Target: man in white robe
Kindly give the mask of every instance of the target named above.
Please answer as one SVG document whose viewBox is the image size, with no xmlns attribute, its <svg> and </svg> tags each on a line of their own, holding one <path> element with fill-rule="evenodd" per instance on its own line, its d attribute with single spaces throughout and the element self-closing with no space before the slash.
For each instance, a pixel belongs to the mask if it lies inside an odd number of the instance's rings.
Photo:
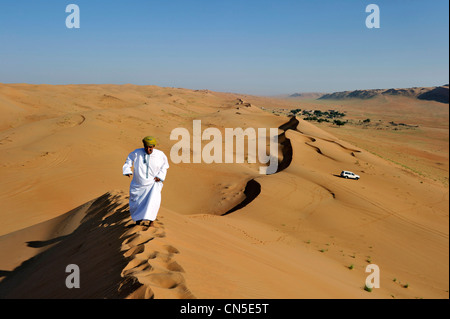
<svg viewBox="0 0 450 319">
<path fill-rule="evenodd" d="M 129 206 L 131 217 L 138 225 L 151 226 L 156 218 L 161 204 L 161 192 L 163 185 L 169 166 L 167 157 L 162 151 L 155 149 L 156 141 L 154 137 L 148 136 L 142 140 L 144 147 L 132 151 L 128 156 L 123 167 L 123 175 L 130 177 L 133 176 L 130 186 Z"/>
</svg>

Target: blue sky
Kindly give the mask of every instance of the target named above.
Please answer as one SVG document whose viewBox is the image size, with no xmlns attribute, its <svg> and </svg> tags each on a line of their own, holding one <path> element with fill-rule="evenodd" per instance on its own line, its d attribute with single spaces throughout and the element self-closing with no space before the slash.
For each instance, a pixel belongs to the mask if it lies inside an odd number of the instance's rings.
<svg viewBox="0 0 450 319">
<path fill-rule="evenodd" d="M 0 0 L 0 83 L 67 84 L 101 83 L 153 85 L 264 95 L 270 95 L 300 92 L 328 92 L 361 89 L 442 85 L 449 82 L 449 1 L 385 0 L 307 1 L 295 0 L 228 0 L 224 1 L 208 0 L 131 0 L 127 1 L 81 0 Z M 379 5 L 381 27 L 377 29 L 366 29 L 366 6 L 372 3 Z M 66 6 L 73 3 L 80 7 L 80 29 L 66 29 Z"/>
</svg>

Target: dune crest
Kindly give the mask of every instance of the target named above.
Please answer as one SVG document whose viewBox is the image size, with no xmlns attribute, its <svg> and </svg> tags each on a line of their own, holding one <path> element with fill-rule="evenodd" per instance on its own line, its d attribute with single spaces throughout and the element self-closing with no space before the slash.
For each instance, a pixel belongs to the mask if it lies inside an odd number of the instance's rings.
<svg viewBox="0 0 450 319">
<path fill-rule="evenodd" d="M 53 221 L 54 237 L 43 241 L 28 241 L 26 246 L 36 249 L 40 248 L 40 252 L 22 263 L 13 270 L 1 273 L 3 277 L 0 283 L 0 298 L 6 298 L 194 298 L 186 287 L 182 274 L 184 270 L 177 262 L 175 255 L 180 252 L 168 243 L 158 241 L 165 236 L 163 222 L 156 221 L 154 227 L 148 228 L 136 225 L 129 216 L 127 197 L 120 190 L 108 193 L 77 208 L 66 214 L 64 219 L 59 218 Z M 65 279 L 69 274 L 64 272 L 66 265 L 76 264 L 80 270 L 80 288 L 69 289 L 65 284 Z M 33 228 L 40 228 L 37 224 L 26 231 L 33 234 Z"/>
</svg>

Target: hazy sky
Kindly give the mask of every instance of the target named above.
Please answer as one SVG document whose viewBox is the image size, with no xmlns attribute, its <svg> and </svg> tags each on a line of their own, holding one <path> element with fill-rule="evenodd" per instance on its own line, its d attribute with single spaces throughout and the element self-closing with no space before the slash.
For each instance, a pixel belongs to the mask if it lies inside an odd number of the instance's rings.
<svg viewBox="0 0 450 319">
<path fill-rule="evenodd" d="M 418 1 L 414 0 L 347 0 L 343 1 L 231 0 L 138 0 L 119 1 L 109 0 L 0 0 L 0 83 L 64 84 L 105 83 L 123 84 L 128 83 L 266 95 L 300 92 L 328 92 L 361 89 L 442 85 L 449 82 L 449 0 Z M 380 29 L 366 28 L 366 6 L 372 3 L 377 4 L 380 10 Z M 66 28 L 66 6 L 72 3 L 80 7 L 80 29 Z"/>
</svg>

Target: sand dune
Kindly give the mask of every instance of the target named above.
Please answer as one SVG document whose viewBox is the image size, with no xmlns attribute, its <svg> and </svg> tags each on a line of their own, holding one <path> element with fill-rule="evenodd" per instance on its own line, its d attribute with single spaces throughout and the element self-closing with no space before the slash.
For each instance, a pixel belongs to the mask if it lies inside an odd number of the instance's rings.
<svg viewBox="0 0 450 319">
<path fill-rule="evenodd" d="M 250 101 L 244 96 L 206 91 L 127 85 L 98 85 L 40 86 L 21 84 L 11 85 L 1 84 L 0 89 L 0 148 L 2 180 L 0 198 L 2 225 L 0 229 L 0 297 L 5 298 L 448 298 L 448 227 L 448 187 L 419 176 L 337 137 L 304 120 L 275 115 L 262 109 L 274 104 L 274 100 L 261 98 Z M 227 164 L 184 163 L 171 165 L 163 191 L 162 205 L 155 227 L 147 229 L 133 224 L 128 213 L 128 179 L 121 175 L 121 168 L 128 153 L 139 146 L 142 136 L 152 134 L 159 138 L 160 147 L 167 155 L 175 141 L 169 141 L 170 132 L 177 127 L 185 127 L 191 132 L 193 119 L 201 119 L 203 128 L 266 127 L 278 127 L 280 163 L 277 174 L 259 175 L 259 163 Z M 381 287 L 369 292 L 365 291 L 366 265 L 378 264 L 381 274 Z M 67 289 L 65 267 L 69 264 L 78 264 L 81 275 L 81 288 Z M 338 173 L 345 168 L 362 176 L 359 182 L 340 178 Z"/>
</svg>

